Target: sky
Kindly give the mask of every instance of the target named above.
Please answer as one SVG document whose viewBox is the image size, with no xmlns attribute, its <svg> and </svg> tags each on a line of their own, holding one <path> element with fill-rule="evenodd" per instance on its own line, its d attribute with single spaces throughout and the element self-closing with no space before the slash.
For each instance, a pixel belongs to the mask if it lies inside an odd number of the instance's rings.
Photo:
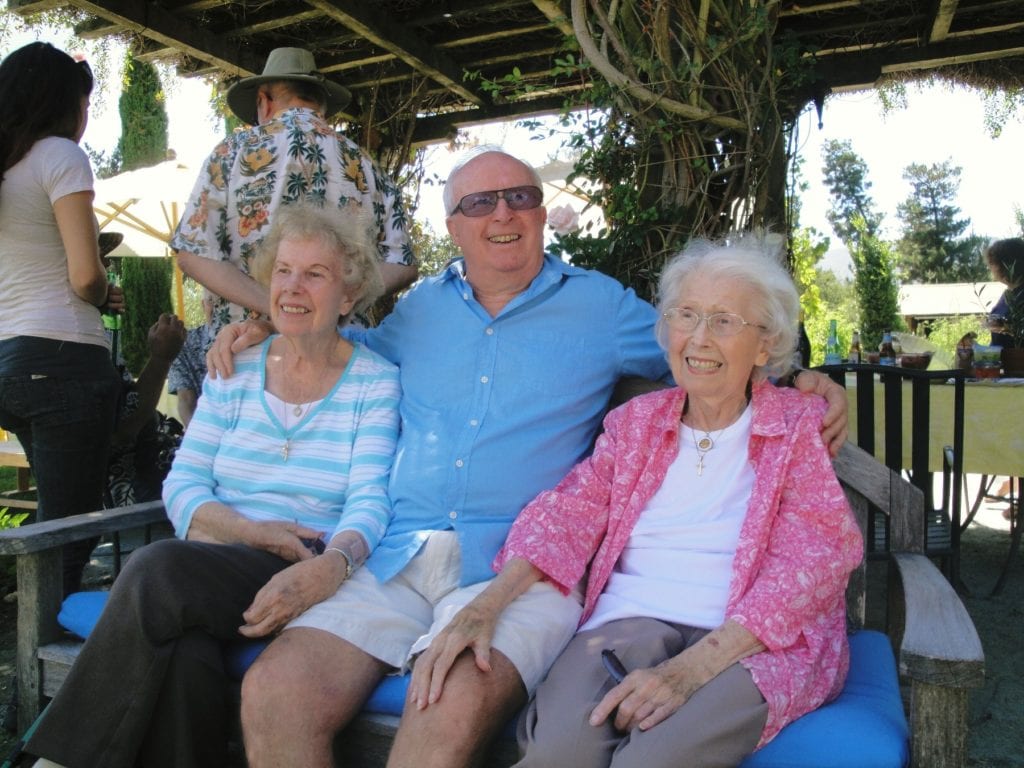
<svg viewBox="0 0 1024 768">
<path fill-rule="evenodd" d="M 923 91 L 908 85 L 908 106 L 885 115 L 877 97 L 871 92 L 833 95 L 826 100 L 820 131 L 812 108 L 799 118 L 797 151 L 804 160 L 803 173 L 809 186 L 802 196 L 801 225 L 812 226 L 831 239 L 832 247 L 823 264 L 845 277 L 849 272 L 849 258 L 825 219 L 829 198 L 821 176 L 822 159 L 821 148 L 827 139 L 850 140 L 853 150 L 866 161 L 875 205 L 884 215 L 885 234 L 892 239 L 898 235 L 897 205 L 909 194 L 909 185 L 903 178 L 903 169 L 911 163 L 931 164 L 949 160 L 963 169 L 957 204 L 970 222 L 973 233 L 992 238 L 1017 235 L 1013 206 L 1024 206 L 1024 151 L 1024 124 L 1017 118 L 1007 123 L 1000 138 L 990 138 L 985 129 L 982 97 L 970 91 L 938 85 Z M 178 79 L 164 84 L 168 95 L 169 143 L 183 164 L 197 169 L 221 135 L 222 128 L 208 107 L 209 85 L 197 79 Z M 509 124 L 475 128 L 477 141 L 502 145 L 538 167 L 560 153 L 557 140 L 535 141 L 527 129 Z M 90 123 L 82 141 L 94 149 L 111 152 L 121 131 L 117 105 L 120 83 L 112 77 L 105 92 L 94 94 Z M 429 224 L 436 233 L 445 231 L 438 187 L 425 187 L 416 218 Z M 429 149 L 428 172 L 445 178 L 457 154 L 440 144 Z M 10 40 L 8 51 L 38 37 L 62 46 L 64 37 L 32 31 Z"/>
</svg>

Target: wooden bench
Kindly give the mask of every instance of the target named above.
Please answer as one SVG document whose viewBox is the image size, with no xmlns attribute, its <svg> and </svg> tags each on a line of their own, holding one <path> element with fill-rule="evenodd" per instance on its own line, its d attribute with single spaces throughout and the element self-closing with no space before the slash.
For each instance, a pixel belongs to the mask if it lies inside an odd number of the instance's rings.
<svg viewBox="0 0 1024 768">
<path fill-rule="evenodd" d="M 863 530 L 867 530 L 868 503 L 889 514 L 892 551 L 886 630 L 895 651 L 900 676 L 908 691 L 906 706 L 910 726 L 912 764 L 918 768 L 963 768 L 967 763 L 968 689 L 983 684 L 985 662 L 977 632 L 959 597 L 931 561 L 921 553 L 925 521 L 923 496 L 918 489 L 856 447 L 847 443 L 834 464 Z M 19 723 L 24 730 L 37 715 L 44 696 L 51 696 L 59 687 L 79 645 L 62 633 L 55 620 L 60 605 L 61 563 L 59 546 L 84 538 L 145 525 L 165 519 L 161 503 L 155 502 L 0 531 L 0 555 L 16 556 L 19 594 L 18 629 Z M 337 753 L 347 767 L 364 768 L 383 766 L 398 719 L 390 715 L 364 714 L 337 739 Z M 865 564 L 851 575 L 848 591 L 848 616 L 851 629 L 863 628 L 869 604 Z M 495 746 L 488 767 L 508 766 L 516 760 L 515 744 L 506 738 Z"/>
</svg>

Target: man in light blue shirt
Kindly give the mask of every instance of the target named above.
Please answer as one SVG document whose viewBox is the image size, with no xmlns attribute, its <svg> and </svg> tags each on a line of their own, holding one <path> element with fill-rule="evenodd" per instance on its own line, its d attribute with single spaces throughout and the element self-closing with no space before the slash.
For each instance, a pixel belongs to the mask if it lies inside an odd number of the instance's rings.
<svg viewBox="0 0 1024 768">
<path fill-rule="evenodd" d="M 252 666 L 243 685 L 242 720 L 250 766 L 329 765 L 331 737 L 355 715 L 385 672 L 409 665 L 444 625 L 494 577 L 490 565 L 517 514 L 538 492 L 554 486 L 590 449 L 616 380 L 624 376 L 665 377 L 669 368 L 654 335 L 655 309 L 610 277 L 564 264 L 543 254 L 544 211 L 540 181 L 533 169 L 503 152 L 487 151 L 472 156 L 453 171 L 444 190 L 448 230 L 465 257 L 411 289 L 381 326 L 352 336 L 399 366 L 402 385 L 401 432 L 389 489 L 394 514 L 387 534 L 367 562 L 323 609 L 333 623 L 331 631 L 301 627 L 286 630 L 291 642 L 275 642 Z M 472 652 L 462 653 L 448 674 L 442 696 L 423 709 L 407 704 L 388 766 L 468 766 L 508 719 L 520 708 L 576 628 L 579 603 L 543 583 L 515 603 L 522 611 L 507 610 L 481 665 Z M 845 432 L 845 414 L 830 414 L 840 432 Z M 809 376 L 808 388 L 830 386 Z"/>
</svg>

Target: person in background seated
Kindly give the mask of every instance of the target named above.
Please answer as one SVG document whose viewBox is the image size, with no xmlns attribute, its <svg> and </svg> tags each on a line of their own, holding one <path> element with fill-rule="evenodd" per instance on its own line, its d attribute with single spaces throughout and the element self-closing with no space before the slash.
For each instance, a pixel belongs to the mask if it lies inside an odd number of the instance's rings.
<svg viewBox="0 0 1024 768">
<path fill-rule="evenodd" d="M 818 430 L 826 404 L 819 397 L 768 384 L 767 377 L 789 371 L 799 300 L 788 271 L 760 242 L 749 236 L 726 245 L 694 240 L 664 268 L 660 279 L 658 335 L 678 387 L 635 398 L 607 415 L 593 454 L 578 465 L 553 490 L 542 493 L 519 515 L 497 560 L 500 576 L 455 616 L 415 663 L 410 698 L 419 708 L 432 708 L 451 694 L 445 684 L 453 662 L 468 651 L 481 671 L 488 668 L 495 628 L 503 612 L 534 584 L 550 583 L 567 595 L 582 581 L 586 593 L 580 629 L 537 690 L 520 723 L 521 768 L 667 768 L 736 765 L 788 723 L 839 694 L 849 666 L 844 592 L 849 574 L 861 560 L 862 540 Z"/>
<path fill-rule="evenodd" d="M 379 542 L 391 516 L 386 487 L 397 435 L 400 391 L 395 367 L 361 345 L 353 345 L 336 334 L 338 318 L 365 307 L 382 292 L 374 239 L 358 210 L 342 215 L 301 205 L 279 213 L 257 260 L 256 273 L 269 288 L 271 315 L 280 333 L 238 357 L 238 376 L 208 381 L 164 487 L 164 500 L 177 536 L 137 549 L 113 585 L 107 606 L 25 750 L 43 758 L 37 765 L 91 768 L 222 768 L 226 763 L 228 702 L 221 644 L 229 640 L 271 636 L 353 576 Z M 287 641 L 290 629 L 269 645 Z"/>
<path fill-rule="evenodd" d="M 168 377 L 168 393 L 176 395 L 178 414 L 182 424 L 187 427 L 194 413 L 206 374 L 205 356 L 214 338 L 212 323 L 213 300 L 208 293 L 204 292 L 202 306 L 205 319 L 203 323 L 189 330 L 183 347 L 171 365 Z"/>
<path fill-rule="evenodd" d="M 992 336 L 991 344 L 1003 347 L 1017 346 L 1016 340 L 1004 331 L 1003 324 L 1007 315 L 1012 310 L 1019 313 L 1024 313 L 1024 238 L 1009 238 L 992 242 L 983 251 L 984 258 L 994 279 L 1004 283 L 1007 287 L 989 313 Z"/>
<path fill-rule="evenodd" d="M 1004 323 L 1007 315 L 1012 311 L 1024 316 L 1024 238 L 1009 238 L 992 242 L 982 252 L 993 278 L 1005 284 L 1007 288 L 990 310 L 989 323 L 992 344 L 1010 348 L 1020 345 L 1014 337 L 1006 332 Z M 1006 478 L 998 490 L 991 494 L 994 498 L 1006 500 L 1009 496 L 1011 487 L 1010 479 Z M 1009 505 L 1002 510 L 1003 518 L 1009 520 L 1013 517 L 1013 507 Z"/>
<path fill-rule="evenodd" d="M 108 483 L 104 507 L 115 507 L 159 499 L 163 483 L 181 439 L 181 425 L 160 413 L 157 409 L 172 362 L 178 357 L 186 336 L 184 325 L 173 313 L 163 313 L 149 329 L 147 339 L 149 357 L 138 378 L 133 380 L 129 373 L 124 384 L 108 467 Z"/>
<path fill-rule="evenodd" d="M 613 279 L 543 253 L 545 217 L 541 182 L 534 168 L 500 150 L 485 147 L 457 162 L 443 190 L 448 230 L 464 255 L 408 291 L 378 327 L 349 333 L 399 366 L 403 388 L 399 445 L 389 488 L 394 514 L 386 536 L 362 570 L 317 611 L 324 623 L 287 633 L 289 643 L 275 643 L 257 659 L 242 682 L 242 724 L 250 768 L 290 765 L 331 767 L 333 736 L 356 715 L 386 673 L 408 669 L 437 633 L 495 577 L 489 566 L 523 506 L 540 491 L 551 487 L 589 451 L 617 380 L 630 375 L 658 379 L 669 373 L 664 355 L 654 339 L 655 309 Z M 406 703 L 388 764 L 393 768 L 454 768 L 475 764 L 493 737 L 520 708 L 576 628 L 579 603 L 547 583 L 537 583 L 499 620 L 488 665 L 482 669 L 468 652 L 453 661 L 444 698 L 424 710 Z M 267 331 L 254 322 L 223 330 L 211 350 L 210 376 L 231 374 L 231 346 L 242 348 Z M 829 435 L 841 443 L 845 434 L 845 392 L 824 376 L 804 372 L 799 384 L 831 393 L 836 409 L 826 420 Z"/>
</svg>

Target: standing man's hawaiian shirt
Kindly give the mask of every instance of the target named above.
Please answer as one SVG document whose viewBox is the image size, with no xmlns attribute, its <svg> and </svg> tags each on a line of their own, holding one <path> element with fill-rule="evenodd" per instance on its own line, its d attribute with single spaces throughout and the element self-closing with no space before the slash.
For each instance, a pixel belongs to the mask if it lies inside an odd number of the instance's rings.
<svg viewBox="0 0 1024 768">
<path fill-rule="evenodd" d="M 310 108 L 292 108 L 282 111 L 269 122 L 234 133 L 215 147 L 200 175 L 170 244 L 172 249 L 230 262 L 249 275 L 249 262 L 269 230 L 269 218 L 278 206 L 303 201 L 344 208 L 353 201 L 371 209 L 378 228 L 378 249 L 380 261 L 408 265 L 416 264 L 407 232 L 408 221 L 399 190 L 354 143 L 334 131 L 326 121 Z M 211 325 L 214 333 L 227 323 L 246 318 L 249 310 L 215 296 Z"/>
</svg>

